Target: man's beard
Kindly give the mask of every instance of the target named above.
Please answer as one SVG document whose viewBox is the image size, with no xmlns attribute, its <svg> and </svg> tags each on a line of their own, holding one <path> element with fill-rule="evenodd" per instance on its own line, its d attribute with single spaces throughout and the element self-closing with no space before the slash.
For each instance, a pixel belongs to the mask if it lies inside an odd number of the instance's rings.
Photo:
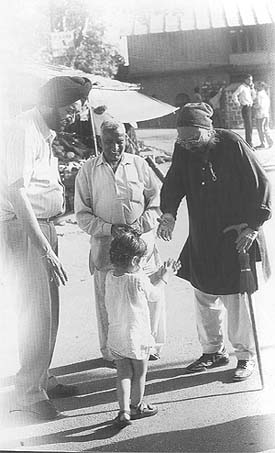
<svg viewBox="0 0 275 453">
<path fill-rule="evenodd" d="M 217 142 L 216 135 L 214 131 L 211 135 L 199 135 L 201 136 L 196 139 L 192 139 L 188 140 L 179 139 L 177 140 L 183 148 L 184 148 L 189 151 L 193 152 L 202 151 L 207 145 L 212 144 Z"/>
<path fill-rule="evenodd" d="M 68 119 L 61 119 L 61 117 L 57 108 L 55 106 L 45 120 L 49 128 L 57 132 L 62 132 L 65 128 L 67 125 L 71 124 L 71 121 Z"/>
<path fill-rule="evenodd" d="M 209 136 L 208 138 L 204 137 L 200 137 L 199 139 L 195 140 L 191 140 L 181 141 L 181 144 L 186 150 L 195 151 L 193 152 L 198 151 L 205 147 L 209 141 Z"/>
</svg>

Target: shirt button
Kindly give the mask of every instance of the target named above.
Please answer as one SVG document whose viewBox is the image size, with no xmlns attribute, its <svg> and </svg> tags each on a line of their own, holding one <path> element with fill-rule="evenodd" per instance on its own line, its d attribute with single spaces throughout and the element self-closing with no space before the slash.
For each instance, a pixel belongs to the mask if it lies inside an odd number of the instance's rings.
<svg viewBox="0 0 275 453">
<path fill-rule="evenodd" d="M 201 184 L 203 187 L 205 184 L 204 180 Z"/>
<path fill-rule="evenodd" d="M 202 167 L 202 170 L 205 171 L 205 167 Z"/>
</svg>

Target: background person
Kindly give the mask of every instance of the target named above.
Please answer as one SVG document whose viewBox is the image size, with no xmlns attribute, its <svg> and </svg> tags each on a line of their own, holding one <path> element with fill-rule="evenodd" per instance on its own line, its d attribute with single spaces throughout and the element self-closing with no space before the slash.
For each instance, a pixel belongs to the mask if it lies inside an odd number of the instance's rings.
<svg viewBox="0 0 275 453">
<path fill-rule="evenodd" d="M 193 102 L 197 103 L 202 102 L 202 97 L 200 92 L 200 88 L 201 87 L 197 86 L 194 88 L 193 101 Z"/>
<path fill-rule="evenodd" d="M 225 306 L 228 317 L 228 337 L 234 349 L 238 361 L 232 380 L 245 380 L 253 373 L 255 349 L 248 303 L 247 294 L 240 294 L 240 266 L 238 256 L 238 252 L 249 252 L 250 264 L 256 282 L 256 260 L 265 255 L 264 242 L 258 247 L 257 235 L 259 241 L 263 234 L 260 227 L 271 216 L 269 183 L 265 174 L 249 146 L 236 134 L 231 131 L 220 129 L 215 131 L 212 126 L 212 108 L 204 103 L 183 106 L 181 119 L 182 127 L 174 151 L 172 164 L 167 174 L 161 190 L 161 210 L 163 214 L 160 220 L 158 235 L 165 240 L 171 239 L 178 208 L 182 199 L 186 196 L 189 219 L 189 235 L 180 255 L 181 268 L 178 275 L 191 283 L 194 289 L 198 333 L 203 353 L 201 357 L 186 368 L 190 372 L 200 372 L 216 366 L 224 365 L 229 362 L 229 356 L 225 349 L 222 325 Z"/>
<path fill-rule="evenodd" d="M 256 96 L 253 107 L 255 113 L 256 125 L 260 141 L 260 145 L 256 146 L 255 149 L 262 149 L 267 147 L 269 148 L 273 146 L 273 141 L 270 134 L 269 125 L 270 103 L 270 99 L 267 92 L 267 85 L 263 82 L 257 82 L 256 87 Z"/>
<path fill-rule="evenodd" d="M 110 245 L 113 239 L 125 225 L 129 225 L 141 232 L 143 240 L 147 243 L 147 252 L 143 267 L 147 275 L 153 273 L 160 263 L 160 257 L 155 243 L 157 219 L 159 215 L 159 190 L 156 178 L 146 161 L 139 156 L 125 152 L 126 145 L 125 128 L 121 123 L 112 120 L 102 122 L 101 129 L 102 153 L 94 159 L 90 159 L 84 163 L 77 176 L 75 190 L 75 213 L 79 227 L 91 236 L 90 263 L 90 270 L 94 278 L 94 286 L 100 348 L 103 358 L 112 360 L 106 347 L 108 328 L 108 322 L 105 304 L 105 281 L 107 273 L 111 267 L 109 252 Z M 163 294 L 159 317 L 157 341 L 159 351 L 165 340 L 165 311 Z M 150 308 L 152 315 L 155 308 L 153 304 Z"/>
<path fill-rule="evenodd" d="M 224 122 L 223 115 L 221 107 L 221 100 L 223 93 L 223 87 L 220 87 L 218 91 L 219 92 L 212 92 L 210 93 L 210 97 L 208 103 L 213 109 L 213 116 L 212 118 L 213 126 L 219 128 L 223 128 L 224 126 Z"/>
<path fill-rule="evenodd" d="M 91 86 L 88 79 L 76 77 L 55 77 L 47 82 L 41 89 L 36 107 L 23 113 L 16 118 L 12 125 L 7 138 L 7 144 L 1 158 L 0 225 L 0 244 L 1 254 L 0 267 L 1 275 L 6 292 L 6 303 L 10 303 L 15 299 L 18 318 L 18 346 L 20 367 L 15 380 L 16 401 L 13 409 L 28 411 L 44 419 L 55 419 L 59 413 L 49 399 L 74 395 L 77 391 L 76 387 L 59 384 L 55 377 L 50 374 L 49 369 L 55 345 L 59 320 L 59 300 L 58 287 L 60 283 L 65 284 L 67 277 L 58 256 L 58 242 L 53 220 L 64 211 L 64 191 L 59 176 L 57 158 L 53 156 L 51 145 L 57 131 L 74 120 L 76 111 L 80 106 L 80 99 L 88 96 Z"/>
<path fill-rule="evenodd" d="M 252 120 L 252 109 L 253 103 L 256 97 L 256 92 L 254 87 L 252 75 L 248 74 L 244 76 L 243 83 L 236 89 L 232 96 L 233 101 L 236 105 L 241 107 L 241 111 L 244 123 L 245 133 L 245 139 L 248 144 L 252 147 L 252 133 L 253 129 Z"/>
</svg>

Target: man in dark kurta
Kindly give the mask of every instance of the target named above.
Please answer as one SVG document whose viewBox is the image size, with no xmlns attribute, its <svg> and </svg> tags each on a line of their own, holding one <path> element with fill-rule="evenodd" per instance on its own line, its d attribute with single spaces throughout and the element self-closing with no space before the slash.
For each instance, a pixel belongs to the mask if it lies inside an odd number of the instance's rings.
<svg viewBox="0 0 275 453">
<path fill-rule="evenodd" d="M 199 338 L 204 354 L 187 368 L 190 372 L 206 371 L 209 367 L 224 365 L 229 362 L 229 356 L 225 349 L 222 329 L 223 307 L 227 308 L 228 320 L 228 336 L 235 350 L 238 361 L 233 380 L 245 380 L 252 374 L 254 366 L 254 345 L 247 296 L 240 293 L 240 267 L 237 252 L 248 251 L 252 271 L 257 283 L 256 268 L 256 261 L 260 259 L 258 240 L 261 235 L 261 226 L 270 216 L 270 192 L 267 178 L 252 150 L 240 136 L 229 130 L 213 129 L 211 118 L 213 112 L 211 107 L 204 103 L 185 104 L 182 110 L 178 128 L 179 134 L 175 147 L 172 163 L 164 182 L 161 192 L 161 210 L 163 214 L 160 220 L 158 235 L 165 240 L 171 239 L 178 207 L 182 199 L 186 196 L 189 218 L 189 235 L 180 256 L 181 266 L 178 276 L 189 281 L 194 288 L 197 313 L 197 325 Z"/>
</svg>

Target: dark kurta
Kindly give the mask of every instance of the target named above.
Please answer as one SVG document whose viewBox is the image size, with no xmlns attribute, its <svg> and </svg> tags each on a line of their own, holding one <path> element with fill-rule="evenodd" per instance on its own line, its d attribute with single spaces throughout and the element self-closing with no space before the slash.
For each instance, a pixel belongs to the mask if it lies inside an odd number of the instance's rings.
<svg viewBox="0 0 275 453">
<path fill-rule="evenodd" d="M 176 143 L 171 166 L 168 172 L 161 190 L 161 209 L 163 213 L 170 213 L 175 217 L 182 198 L 186 195 L 189 218 L 189 235 L 180 256 L 182 266 L 177 276 L 188 280 L 195 287 L 208 294 L 234 294 L 240 292 L 240 268 L 235 244 L 236 232 L 222 233 L 226 227 L 234 224 L 247 223 L 250 228 L 257 229 L 271 216 L 270 203 L 270 190 L 268 181 L 264 171 L 258 162 L 251 148 L 236 134 L 231 131 L 223 130 L 216 130 L 217 142 L 210 146 L 208 153 L 200 151 L 192 152 L 185 149 L 180 145 Z M 256 240 L 249 251 L 250 255 L 250 262 L 256 280 L 255 262 L 259 256 Z"/>
</svg>

